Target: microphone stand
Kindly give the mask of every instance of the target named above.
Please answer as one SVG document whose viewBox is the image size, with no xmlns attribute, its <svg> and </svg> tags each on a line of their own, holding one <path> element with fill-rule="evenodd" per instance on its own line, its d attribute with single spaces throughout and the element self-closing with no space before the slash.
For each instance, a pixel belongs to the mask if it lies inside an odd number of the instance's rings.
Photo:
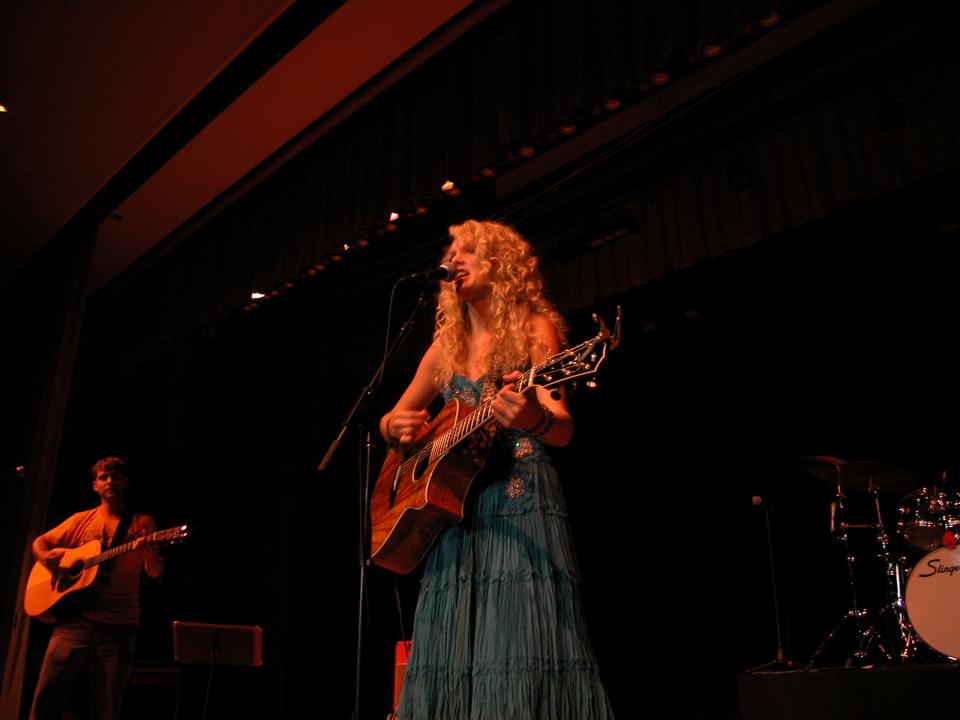
<svg viewBox="0 0 960 720">
<path fill-rule="evenodd" d="M 345 434 L 354 421 L 354 417 L 359 416 L 357 426 L 364 443 L 365 459 L 361 459 L 358 469 L 362 489 L 358 511 L 359 523 L 359 539 L 358 543 L 359 569 L 358 608 L 356 634 L 355 690 L 353 720 L 359 720 L 363 627 L 367 583 L 366 570 L 369 564 L 367 540 L 369 536 L 370 457 L 373 444 L 370 429 L 363 426 L 367 406 L 378 388 L 389 360 L 399 348 L 407 337 L 417 314 L 426 304 L 425 293 L 421 292 L 414 308 L 406 322 L 402 325 L 392 344 L 386 349 L 381 363 L 370 380 L 360 393 L 351 409 L 341 424 L 340 431 L 329 447 L 317 469 L 320 473 L 325 471 Z M 389 338 L 389 318 L 393 310 L 388 315 L 386 337 Z M 392 291 L 390 306 L 394 302 Z"/>
<path fill-rule="evenodd" d="M 776 635 L 776 647 L 774 659 L 755 667 L 747 669 L 746 673 L 750 674 L 761 671 L 770 671 L 780 669 L 786 669 L 792 667 L 792 662 L 787 660 L 783 645 L 781 625 L 781 617 L 774 550 L 771 515 L 772 511 L 771 506 L 755 496 L 754 501 L 756 505 L 758 500 L 763 504 L 768 554 Z"/>
</svg>

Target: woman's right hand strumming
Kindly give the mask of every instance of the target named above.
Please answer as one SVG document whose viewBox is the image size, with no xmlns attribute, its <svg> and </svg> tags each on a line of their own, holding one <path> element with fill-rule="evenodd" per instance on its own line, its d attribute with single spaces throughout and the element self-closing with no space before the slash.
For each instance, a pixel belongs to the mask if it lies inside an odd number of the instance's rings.
<svg viewBox="0 0 960 720">
<path fill-rule="evenodd" d="M 385 425 L 385 434 L 387 441 L 401 445 L 408 445 L 413 442 L 417 434 L 429 418 L 429 413 L 425 410 L 395 410 L 387 417 Z"/>
</svg>

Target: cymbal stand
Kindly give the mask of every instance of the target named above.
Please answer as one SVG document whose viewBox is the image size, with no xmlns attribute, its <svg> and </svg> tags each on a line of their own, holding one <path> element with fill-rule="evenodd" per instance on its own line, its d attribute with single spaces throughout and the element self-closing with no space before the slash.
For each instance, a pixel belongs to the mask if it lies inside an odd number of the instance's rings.
<svg viewBox="0 0 960 720">
<path fill-rule="evenodd" d="M 886 617 L 889 638 L 895 645 L 895 649 L 901 662 L 914 658 L 918 648 L 916 636 L 907 618 L 905 606 L 905 579 L 903 558 L 894 558 L 891 548 L 891 542 L 884 525 L 876 486 L 871 483 L 871 491 L 877 519 L 877 538 L 880 549 L 880 558 L 885 569 L 887 602 L 878 612 L 877 617 Z"/>
<path fill-rule="evenodd" d="M 876 539 L 880 549 L 878 557 L 884 564 L 887 583 L 886 589 L 889 601 L 893 590 L 891 582 L 895 584 L 899 574 L 890 554 L 890 539 L 886 531 L 883 521 L 879 498 L 879 489 L 872 475 L 867 485 L 876 516 L 876 522 L 872 524 L 872 528 L 876 531 Z M 893 658 L 882 642 L 882 635 L 871 625 L 867 625 L 858 636 L 858 647 L 854 654 L 847 662 L 847 667 L 854 663 L 861 667 L 866 661 L 870 644 L 876 641 L 877 648 L 889 663 Z M 878 618 L 888 611 L 895 612 L 894 623 L 902 628 L 904 627 L 902 616 L 898 618 L 897 604 L 896 600 L 892 600 L 877 613 Z M 845 524 L 845 528 L 855 528 L 872 529 L 871 524 L 854 525 Z"/>
<path fill-rule="evenodd" d="M 831 503 L 830 530 L 841 542 L 845 552 L 851 607 L 838 624 L 827 636 L 813 654 L 807 665 L 807 669 L 813 668 L 821 653 L 849 620 L 853 621 L 855 629 L 855 650 L 845 661 L 844 667 L 861 667 L 867 664 L 870 650 L 874 645 L 888 661 L 892 659 L 882 642 L 881 636 L 874 627 L 866 622 L 867 611 L 859 607 L 856 578 L 856 560 L 850 542 L 849 529 L 870 529 L 878 531 L 882 547 L 886 548 L 887 539 L 879 513 L 879 505 L 876 488 L 871 484 L 878 515 L 878 523 L 858 524 L 846 522 L 846 497 L 843 490 L 842 475 L 842 466 L 838 465 L 836 469 L 836 491 L 835 500 Z"/>
</svg>

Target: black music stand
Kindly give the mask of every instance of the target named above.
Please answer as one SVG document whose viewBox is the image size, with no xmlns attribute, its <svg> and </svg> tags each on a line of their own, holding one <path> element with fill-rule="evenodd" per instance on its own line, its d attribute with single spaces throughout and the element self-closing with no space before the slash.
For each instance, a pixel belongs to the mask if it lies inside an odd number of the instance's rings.
<svg viewBox="0 0 960 720">
<path fill-rule="evenodd" d="M 202 718 L 206 719 L 214 666 L 262 666 L 262 630 L 259 626 L 223 625 L 177 621 L 173 621 L 174 660 L 186 664 L 201 664 L 208 665 L 208 676 Z"/>
</svg>

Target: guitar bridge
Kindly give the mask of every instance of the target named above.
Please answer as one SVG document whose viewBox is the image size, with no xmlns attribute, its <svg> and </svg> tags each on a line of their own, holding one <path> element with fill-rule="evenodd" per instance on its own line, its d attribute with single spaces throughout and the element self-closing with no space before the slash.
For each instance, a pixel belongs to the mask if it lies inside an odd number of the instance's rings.
<svg viewBox="0 0 960 720">
<path fill-rule="evenodd" d="M 401 470 L 399 467 L 394 474 L 393 482 L 391 484 L 389 495 L 388 507 L 393 507 L 395 503 L 401 474 Z"/>
</svg>

